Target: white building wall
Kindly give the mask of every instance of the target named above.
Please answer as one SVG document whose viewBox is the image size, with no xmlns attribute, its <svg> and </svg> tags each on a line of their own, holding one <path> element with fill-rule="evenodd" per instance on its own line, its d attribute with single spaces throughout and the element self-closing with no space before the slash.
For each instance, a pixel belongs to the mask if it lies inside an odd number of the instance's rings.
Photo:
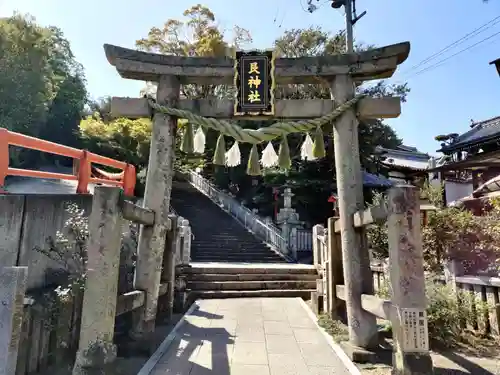
<svg viewBox="0 0 500 375">
<path fill-rule="evenodd" d="M 472 183 L 460 183 L 445 181 L 445 189 L 447 204 L 449 204 L 457 200 L 471 195 L 473 191 L 473 187 Z"/>
</svg>

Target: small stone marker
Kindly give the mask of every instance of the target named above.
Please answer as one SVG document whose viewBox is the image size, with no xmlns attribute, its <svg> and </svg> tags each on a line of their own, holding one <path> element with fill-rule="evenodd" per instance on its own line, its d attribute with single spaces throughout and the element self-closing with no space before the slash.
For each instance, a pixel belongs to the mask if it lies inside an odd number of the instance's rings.
<svg viewBox="0 0 500 375">
<path fill-rule="evenodd" d="M 19 340 L 22 326 L 24 299 L 28 273 L 28 267 L 2 267 L 0 274 L 0 375 L 15 375 L 16 369 Z"/>
<path fill-rule="evenodd" d="M 429 342 L 426 310 L 427 304 L 425 285 L 423 254 L 420 222 L 419 191 L 417 187 L 406 185 L 399 185 L 390 190 L 388 204 L 389 213 L 388 217 L 389 263 L 392 296 L 393 311 L 391 319 L 393 327 L 394 348 L 393 353 L 393 375 L 417 375 L 433 373 L 433 365 L 429 350 Z"/>
</svg>

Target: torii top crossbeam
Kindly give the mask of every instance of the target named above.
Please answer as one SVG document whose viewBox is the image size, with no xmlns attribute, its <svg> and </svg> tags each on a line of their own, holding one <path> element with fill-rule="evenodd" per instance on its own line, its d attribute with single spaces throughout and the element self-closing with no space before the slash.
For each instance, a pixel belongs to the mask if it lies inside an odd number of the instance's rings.
<svg viewBox="0 0 500 375">
<path fill-rule="evenodd" d="M 275 63 L 276 69 L 275 73 L 277 84 L 290 84 L 317 83 L 325 78 L 345 74 L 351 75 L 354 80 L 359 81 L 388 78 L 393 75 L 398 65 L 402 63 L 407 59 L 410 49 L 410 42 L 404 42 L 358 53 L 342 54 L 314 57 L 286 58 L 277 58 Z M 193 57 L 175 56 L 144 52 L 112 45 L 105 44 L 104 48 L 108 61 L 114 66 L 123 78 L 148 81 L 158 81 L 160 75 L 174 75 L 179 77 L 181 83 L 216 84 L 229 84 L 233 83 L 234 67 L 234 60 L 229 57 Z"/>
</svg>

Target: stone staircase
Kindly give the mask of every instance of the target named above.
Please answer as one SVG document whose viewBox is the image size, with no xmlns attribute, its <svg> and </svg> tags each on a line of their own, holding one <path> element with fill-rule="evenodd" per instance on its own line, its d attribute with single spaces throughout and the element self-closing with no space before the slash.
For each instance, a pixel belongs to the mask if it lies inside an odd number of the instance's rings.
<svg viewBox="0 0 500 375">
<path fill-rule="evenodd" d="M 290 264 L 228 264 L 192 263 L 190 268 L 185 271 L 187 276 L 187 291 L 190 299 L 207 298 L 264 297 L 301 297 L 305 299 L 311 299 L 311 292 L 316 291 L 316 281 L 318 277 L 316 269 L 312 265 Z"/>
<path fill-rule="evenodd" d="M 172 206 L 179 215 L 189 220 L 194 237 L 191 244 L 191 265 L 183 270 L 187 283 L 186 288 L 190 301 L 199 298 L 262 297 L 300 297 L 309 299 L 316 286 L 317 272 L 313 266 L 293 263 L 255 237 L 232 217 L 206 196 L 187 183 L 176 182 L 172 192 Z"/>
<path fill-rule="evenodd" d="M 239 223 L 211 200 L 187 183 L 176 183 L 172 192 L 172 206 L 178 214 L 189 221 L 194 237 L 191 244 L 191 262 L 235 262 L 258 263 L 286 263 L 287 261 L 283 256 L 274 251 L 248 231 Z"/>
</svg>

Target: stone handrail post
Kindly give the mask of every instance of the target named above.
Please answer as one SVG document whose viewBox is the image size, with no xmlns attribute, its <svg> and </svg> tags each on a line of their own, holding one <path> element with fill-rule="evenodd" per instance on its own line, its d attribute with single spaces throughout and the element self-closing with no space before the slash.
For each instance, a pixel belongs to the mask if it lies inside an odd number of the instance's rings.
<svg viewBox="0 0 500 375">
<path fill-rule="evenodd" d="M 0 271 L 0 375 L 15 375 L 17 362 L 19 340 L 22 327 L 24 300 L 28 274 L 28 267 L 2 267 Z"/>
<path fill-rule="evenodd" d="M 181 261 L 183 248 L 184 234 L 183 222 L 184 218 L 180 216 L 179 216 L 176 221 L 177 221 L 177 227 L 175 232 L 174 245 L 174 266 L 180 265 Z"/>
<path fill-rule="evenodd" d="M 171 318 L 173 311 L 175 280 L 176 253 L 178 253 L 179 235 L 179 216 L 171 215 L 169 217 L 171 225 L 171 230 L 167 232 L 164 245 L 165 249 L 165 253 L 162 260 L 160 271 L 160 277 L 161 283 L 167 284 L 166 298 L 162 304 L 162 313 L 167 321 Z"/>
<path fill-rule="evenodd" d="M 393 350 L 393 375 L 427 374 L 433 373 L 433 365 L 429 350 L 429 343 L 426 311 L 427 303 L 425 288 L 424 267 L 421 231 L 419 190 L 416 186 L 402 185 L 391 189 L 389 193 L 388 206 L 388 218 L 389 264 L 391 289 L 393 337 L 394 341 Z"/>
<path fill-rule="evenodd" d="M 116 347 L 113 342 L 116 310 L 120 255 L 121 239 L 123 220 L 119 203 L 121 195 L 121 189 L 117 187 L 96 186 L 94 191 L 91 214 L 89 220 L 89 234 L 87 249 L 88 258 L 82 308 L 79 346 L 72 375 L 89 374 L 96 369 L 113 362 L 116 357 Z"/>
<path fill-rule="evenodd" d="M 313 264 L 316 268 L 320 267 L 322 262 L 324 261 L 321 257 L 321 246 L 319 236 L 323 236 L 325 231 L 324 225 L 318 224 L 312 227 L 313 236 L 312 234 L 313 256 Z"/>
<path fill-rule="evenodd" d="M 178 229 L 177 231 L 175 265 L 189 264 L 190 258 L 191 236 L 192 235 L 190 226 L 188 220 L 180 216 L 177 221 Z"/>
<path fill-rule="evenodd" d="M 343 271 L 342 252 L 340 241 L 340 235 L 335 232 L 335 225 L 336 217 L 332 217 L 328 219 L 327 235 L 328 234 L 327 240 L 329 263 L 328 276 L 329 274 L 328 301 L 328 312 L 333 319 L 338 318 L 343 312 L 342 305 L 337 297 L 336 290 L 336 285 L 344 285 Z"/>
<path fill-rule="evenodd" d="M 290 234 L 288 239 L 288 243 L 291 253 L 292 260 L 293 259 L 297 259 L 298 244 L 297 241 L 298 232 L 296 227 L 292 227 L 290 231 Z"/>
<path fill-rule="evenodd" d="M 168 293 L 173 293 L 174 297 L 173 307 L 174 311 L 181 312 L 185 311 L 187 298 L 186 289 L 187 284 L 186 279 L 185 269 L 189 268 L 192 232 L 189 225 L 189 221 L 181 217 L 176 218 L 177 226 L 177 230 L 170 233 L 173 235 L 168 237 L 168 241 L 174 241 L 176 245 L 176 252 L 174 268 L 175 276 L 175 282 L 173 288 L 173 290 L 169 289 Z"/>
<path fill-rule="evenodd" d="M 190 260 L 191 240 L 192 233 L 190 225 L 187 219 L 182 218 L 180 224 L 180 233 L 182 237 L 179 262 L 181 264 L 189 264 Z"/>
</svg>

